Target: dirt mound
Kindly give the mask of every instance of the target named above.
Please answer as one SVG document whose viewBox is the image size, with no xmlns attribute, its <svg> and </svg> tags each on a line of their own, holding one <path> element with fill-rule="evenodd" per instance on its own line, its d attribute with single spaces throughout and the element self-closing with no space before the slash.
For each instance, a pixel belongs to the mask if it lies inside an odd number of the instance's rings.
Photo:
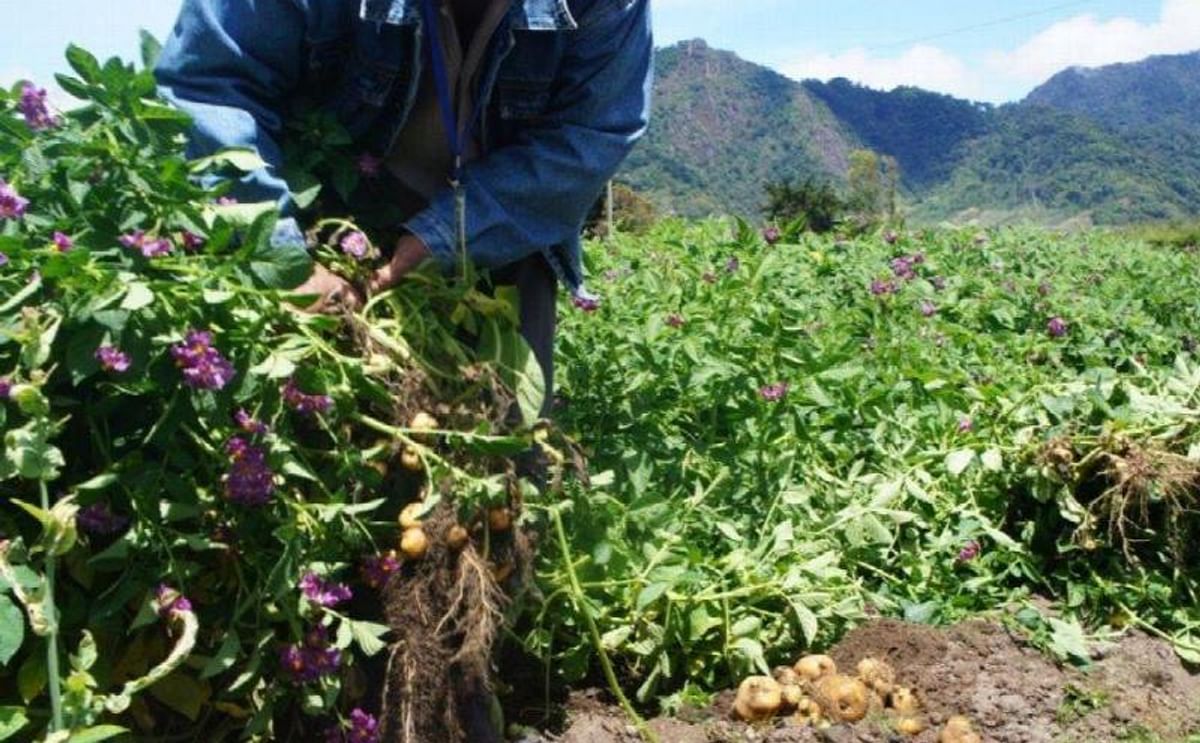
<svg viewBox="0 0 1200 743">
<path fill-rule="evenodd" d="M 664 743 L 729 743 L 747 741 L 766 743 L 799 743 L 810 741 L 845 743 L 936 742 L 941 726 L 953 715 L 969 716 L 986 742 L 999 743 L 1142 740 L 1180 741 L 1200 731 L 1200 677 L 1186 670 L 1167 644 L 1143 635 L 1131 635 L 1118 644 L 1100 652 L 1101 658 L 1087 671 L 1061 667 L 998 625 L 979 621 L 939 629 L 887 620 L 871 623 L 852 632 L 829 652 L 841 667 L 852 668 L 865 656 L 885 659 L 896 669 L 898 682 L 915 690 L 930 726 L 922 735 L 904 738 L 898 735 L 887 718 L 875 715 L 855 724 L 815 730 L 780 722 L 758 728 L 731 721 L 728 713 L 730 694 L 720 695 L 702 720 L 656 719 L 651 724 Z M 570 725 L 562 736 L 543 739 L 564 743 L 631 743 L 640 739 L 617 710 L 597 705 L 594 700 L 574 699 L 569 711 Z"/>
</svg>

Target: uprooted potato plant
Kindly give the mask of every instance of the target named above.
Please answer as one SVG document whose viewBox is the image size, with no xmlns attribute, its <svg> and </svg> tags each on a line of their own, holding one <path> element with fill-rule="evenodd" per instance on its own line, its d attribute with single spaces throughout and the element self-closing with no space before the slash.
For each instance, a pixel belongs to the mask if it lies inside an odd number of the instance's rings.
<svg viewBox="0 0 1200 743">
<path fill-rule="evenodd" d="M 50 111 L 36 88 L 22 84 L 0 94 L 0 470 L 0 737 L 101 740 L 128 731 L 274 739 L 320 734 L 364 741 L 439 724 L 454 685 L 486 685 L 490 652 L 505 608 L 507 574 L 527 568 L 520 504 L 532 488 L 517 476 L 511 458 L 532 446 L 541 374 L 518 333 L 512 294 L 481 291 L 479 282 L 419 274 L 354 315 L 320 316 L 300 311 L 306 299 L 289 294 L 311 271 L 309 252 L 273 242 L 273 205 L 239 204 L 225 196 L 231 179 L 262 164 L 249 152 L 229 151 L 191 162 L 182 156 L 187 117 L 157 100 L 151 74 L 71 48 L 67 56 L 76 74 L 59 82 L 85 105 L 66 113 Z M 327 213 L 308 221 L 310 241 L 322 260 L 353 280 L 379 252 L 368 233 Z M 396 695 L 393 709 L 378 707 L 385 682 Z"/>
</svg>

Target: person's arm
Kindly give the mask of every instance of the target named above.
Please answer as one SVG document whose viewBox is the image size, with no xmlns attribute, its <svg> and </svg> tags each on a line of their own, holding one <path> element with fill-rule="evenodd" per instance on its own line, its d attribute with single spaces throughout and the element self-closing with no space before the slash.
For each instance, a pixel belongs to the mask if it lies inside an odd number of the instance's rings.
<svg viewBox="0 0 1200 743">
<path fill-rule="evenodd" d="M 162 51 L 155 73 L 161 93 L 194 119 L 188 147 L 189 157 L 203 156 L 227 147 L 248 147 L 255 150 L 269 166 L 246 176 L 234 187 L 233 196 L 245 202 L 275 201 L 286 218 L 279 220 L 272 237 L 272 243 L 306 251 L 305 239 L 295 220 L 288 215 L 292 207 L 288 185 L 277 173 L 283 162 L 278 140 L 282 130 L 285 100 L 299 83 L 303 61 L 303 45 L 307 30 L 308 0 L 185 0 L 178 20 Z M 344 280 L 317 264 L 311 277 L 293 291 L 318 297 L 312 308 L 320 310 L 339 303 L 355 308 L 362 302 L 357 291 Z"/>
<path fill-rule="evenodd" d="M 256 150 L 269 168 L 252 173 L 235 186 L 233 196 L 247 202 L 275 201 L 285 213 L 290 208 L 287 185 L 278 173 L 282 157 L 278 141 L 283 126 L 282 113 L 287 95 L 299 84 L 307 17 L 302 0 L 184 0 L 177 23 L 164 45 L 155 73 L 162 94 L 194 118 L 187 154 L 196 158 L 227 147 L 247 147 Z"/>
<path fill-rule="evenodd" d="M 470 257 L 480 267 L 492 268 L 514 262 L 542 248 L 565 243 L 577 235 L 594 200 L 647 126 L 652 68 L 652 41 L 647 0 L 595 0 L 581 16 L 563 60 L 551 103 L 541 122 L 524 132 L 516 143 L 498 149 L 465 167 L 463 177 L 467 202 L 467 234 Z M 444 268 L 457 264 L 454 195 L 448 190 L 435 195 L 428 207 L 404 225 Z M 378 282 L 385 286 L 404 273 L 387 266 L 380 271 L 390 280 Z M 408 251 L 397 250 L 396 259 L 412 261 Z"/>
</svg>

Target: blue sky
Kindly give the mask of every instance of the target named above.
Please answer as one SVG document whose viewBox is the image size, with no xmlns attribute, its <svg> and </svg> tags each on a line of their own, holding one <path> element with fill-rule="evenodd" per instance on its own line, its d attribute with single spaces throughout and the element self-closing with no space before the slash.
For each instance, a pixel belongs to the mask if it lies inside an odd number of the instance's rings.
<svg viewBox="0 0 1200 743">
<path fill-rule="evenodd" d="M 659 45 L 697 37 L 797 78 L 845 76 L 878 88 L 912 84 L 976 99 L 999 102 L 1019 98 L 1054 72 L 1075 63 L 1090 66 L 1139 59 L 1149 54 L 1200 50 L 1200 0 L 839 0 L 651 0 Z M 161 37 L 169 31 L 179 4 L 178 0 L 0 0 L 6 6 L 0 33 L 0 85 L 30 76 L 45 85 L 63 66 L 62 51 L 71 40 L 103 56 L 118 54 L 131 58 L 136 54 L 138 28 L 145 28 Z"/>
</svg>

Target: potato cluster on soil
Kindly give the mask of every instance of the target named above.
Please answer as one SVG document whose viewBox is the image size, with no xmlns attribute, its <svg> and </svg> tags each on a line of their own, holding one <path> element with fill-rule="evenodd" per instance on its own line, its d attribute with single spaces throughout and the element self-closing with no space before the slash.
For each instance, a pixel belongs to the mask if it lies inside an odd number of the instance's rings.
<svg viewBox="0 0 1200 743">
<path fill-rule="evenodd" d="M 783 717 L 796 726 L 824 728 L 840 723 L 858 723 L 870 715 L 884 719 L 893 730 L 904 736 L 918 736 L 930 726 L 917 695 L 912 689 L 897 684 L 895 671 L 889 663 L 876 657 L 865 657 L 858 662 L 852 675 L 841 673 L 834 659 L 826 655 L 806 655 L 792 665 L 775 668 L 771 676 L 749 676 L 738 687 L 732 711 L 734 717 L 742 722 L 759 723 Z M 981 743 L 982 739 L 969 718 L 955 715 L 946 721 L 938 737 L 939 743 Z"/>
</svg>

